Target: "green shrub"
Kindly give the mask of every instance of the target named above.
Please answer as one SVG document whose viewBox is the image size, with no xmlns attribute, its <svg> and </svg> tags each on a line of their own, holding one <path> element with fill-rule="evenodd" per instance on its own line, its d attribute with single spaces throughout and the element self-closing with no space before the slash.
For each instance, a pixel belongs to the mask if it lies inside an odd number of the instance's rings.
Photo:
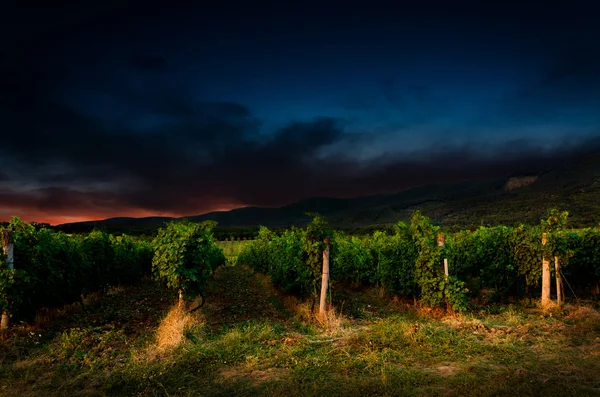
<svg viewBox="0 0 600 397">
<path fill-rule="evenodd" d="M 156 279 L 163 282 L 170 288 L 182 291 L 185 296 L 193 296 L 202 291 L 207 281 L 217 267 L 224 264 L 226 259 L 222 251 L 217 245 L 212 234 L 213 222 L 207 223 L 193 223 L 184 221 L 182 222 L 171 222 L 164 228 L 159 229 L 158 234 L 153 242 L 154 250 L 154 255 L 152 259 L 152 270 Z"/>
</svg>

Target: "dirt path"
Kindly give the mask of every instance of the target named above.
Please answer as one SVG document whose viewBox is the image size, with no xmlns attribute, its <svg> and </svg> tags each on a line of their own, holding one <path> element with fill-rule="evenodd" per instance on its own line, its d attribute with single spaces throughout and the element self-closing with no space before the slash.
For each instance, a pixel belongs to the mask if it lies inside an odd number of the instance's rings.
<svg viewBox="0 0 600 397">
<path fill-rule="evenodd" d="M 283 323 L 287 321 L 289 315 L 282 302 L 282 297 L 258 274 L 243 266 L 223 266 L 218 269 L 209 283 L 205 295 L 206 303 L 202 310 L 208 326 L 214 329 L 220 329 L 225 326 L 232 326 L 238 323 L 250 321 L 269 321 Z"/>
</svg>

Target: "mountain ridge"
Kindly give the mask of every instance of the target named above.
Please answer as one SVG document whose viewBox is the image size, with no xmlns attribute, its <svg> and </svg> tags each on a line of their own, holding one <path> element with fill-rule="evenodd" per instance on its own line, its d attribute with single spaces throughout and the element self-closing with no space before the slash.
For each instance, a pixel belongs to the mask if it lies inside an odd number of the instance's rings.
<svg viewBox="0 0 600 397">
<path fill-rule="evenodd" d="M 318 213 L 327 218 L 332 225 L 339 228 L 354 229 L 388 226 L 408 219 L 414 210 L 419 209 L 436 223 L 445 226 L 471 227 L 475 225 L 538 223 L 548 210 L 554 207 L 570 211 L 573 225 L 585 227 L 598 225 L 600 218 L 600 152 L 574 158 L 540 170 L 536 174 L 526 173 L 487 179 L 425 185 L 387 194 L 374 194 L 349 198 L 313 197 L 278 207 L 267 207 L 253 206 L 176 218 L 155 216 L 142 218 L 122 217 L 57 225 L 58 229 L 69 231 L 83 229 L 97 228 L 109 230 L 149 230 L 158 228 L 168 221 L 187 218 L 192 221 L 212 220 L 218 222 L 218 228 L 255 228 L 262 225 L 273 228 L 283 228 L 291 226 L 302 226 L 312 219 L 307 213 Z M 527 183 L 509 188 L 511 178 L 523 178 Z"/>
</svg>

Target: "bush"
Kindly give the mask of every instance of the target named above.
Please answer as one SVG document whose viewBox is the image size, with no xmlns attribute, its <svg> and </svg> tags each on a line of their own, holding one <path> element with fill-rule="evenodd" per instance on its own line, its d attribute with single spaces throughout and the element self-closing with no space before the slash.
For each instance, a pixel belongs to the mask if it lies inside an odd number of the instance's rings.
<svg viewBox="0 0 600 397">
<path fill-rule="evenodd" d="M 217 245 L 212 234 L 213 222 L 195 223 L 184 221 L 182 222 L 171 222 L 164 228 L 159 229 L 158 234 L 153 242 L 154 250 L 154 255 L 152 259 L 152 270 L 156 279 L 163 282 L 170 288 L 182 291 L 185 297 L 196 296 L 198 292 L 202 292 L 207 281 L 217 267 L 224 264 L 226 259 L 222 251 Z"/>
</svg>

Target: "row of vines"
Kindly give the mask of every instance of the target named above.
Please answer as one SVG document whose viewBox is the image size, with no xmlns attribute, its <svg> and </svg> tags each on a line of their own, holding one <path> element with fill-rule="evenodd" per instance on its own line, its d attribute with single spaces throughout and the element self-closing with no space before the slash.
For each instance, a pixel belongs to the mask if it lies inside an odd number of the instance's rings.
<svg viewBox="0 0 600 397">
<path fill-rule="evenodd" d="M 585 294 L 598 289 L 600 274 L 600 229 L 588 229 L 576 231 L 566 229 L 567 213 L 552 210 L 539 226 L 483 227 L 474 231 L 463 231 L 447 235 L 444 246 L 438 245 L 437 239 L 440 229 L 418 211 L 414 212 L 410 224 L 398 223 L 391 234 L 379 231 L 363 236 L 352 236 L 332 230 L 322 218 L 317 216 L 306 229 L 291 228 L 277 235 L 266 228 L 261 228 L 258 238 L 247 245 L 238 258 L 238 262 L 255 268 L 270 275 L 273 283 L 284 291 L 316 297 L 316 286 L 320 278 L 321 251 L 324 237 L 330 237 L 330 276 L 333 281 L 348 282 L 357 285 L 380 285 L 390 293 L 419 299 L 430 306 L 445 305 L 456 310 L 465 310 L 475 298 L 489 302 L 539 294 L 543 257 L 560 260 L 563 275 L 573 292 Z M 443 258 L 449 261 L 449 277 L 444 276 Z M 547 236 L 547 243 L 542 245 L 542 232 Z"/>
<path fill-rule="evenodd" d="M 332 229 L 322 217 L 315 215 L 313 220 L 306 228 L 292 228 L 276 233 L 264 227 L 260 229 L 257 239 L 245 245 L 238 257 L 238 263 L 248 265 L 270 276 L 273 283 L 285 292 L 316 298 L 321 275 L 322 257 L 325 241 L 329 241 L 331 264 L 330 276 L 333 281 L 365 285 L 379 285 L 389 292 L 417 299 L 430 306 L 445 305 L 456 310 L 467 309 L 474 298 L 485 294 L 487 300 L 497 300 L 537 294 L 541 276 L 541 257 L 559 259 L 564 277 L 573 293 L 599 292 L 600 266 L 600 229 L 570 230 L 566 229 L 567 213 L 554 210 L 537 226 L 504 227 L 482 227 L 475 231 L 463 231 L 448 235 L 444 246 L 436 244 L 440 229 L 416 210 L 409 224 L 398 223 L 392 232 L 377 231 L 364 236 L 351 236 Z M 181 297 L 190 297 L 201 291 L 214 270 L 227 261 L 213 234 L 215 222 L 194 223 L 188 222 L 171 223 L 159 231 L 155 239 L 151 242 L 124 236 L 115 236 L 96 231 L 84 236 L 71 236 L 44 228 L 38 229 L 15 218 L 9 226 L 14 232 L 16 269 L 9 269 L 4 258 L 0 255 L 0 310 L 27 317 L 43 306 L 54 306 L 80 300 L 82 295 L 108 286 L 133 282 L 147 274 L 179 292 Z M 445 276 L 442 264 L 445 257 L 449 263 L 449 275 Z M 542 232 L 547 236 L 547 243 L 542 245 Z"/>
<path fill-rule="evenodd" d="M 31 317 L 40 307 L 49 307 L 81 301 L 83 295 L 111 286 L 134 283 L 145 276 L 151 276 L 169 287 L 180 291 L 186 295 L 201 292 L 208 278 L 217 266 L 225 263 L 225 258 L 212 236 L 212 229 L 216 224 L 209 222 L 200 224 L 186 222 L 172 223 L 159 230 L 158 236 L 151 242 L 127 236 L 114 236 L 97 230 L 88 234 L 71 236 L 45 228 L 39 229 L 14 217 L 8 226 L 14 233 L 14 270 L 8 267 L 4 256 L 0 254 L 0 311 L 22 318 Z"/>
</svg>

